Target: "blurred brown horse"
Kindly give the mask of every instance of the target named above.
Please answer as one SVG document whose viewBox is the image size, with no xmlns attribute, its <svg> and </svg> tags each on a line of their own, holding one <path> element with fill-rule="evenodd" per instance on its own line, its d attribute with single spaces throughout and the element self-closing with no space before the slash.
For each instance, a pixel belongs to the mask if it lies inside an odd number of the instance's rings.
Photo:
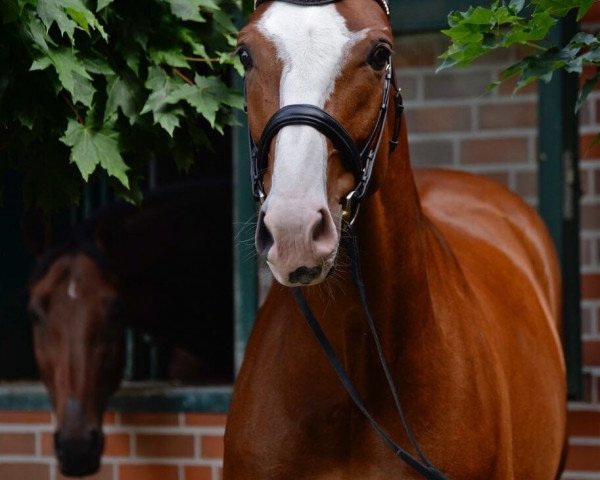
<svg viewBox="0 0 600 480">
<path fill-rule="evenodd" d="M 230 381 L 233 363 L 223 352 L 232 341 L 231 299 L 231 281 L 223 266 L 231 263 L 231 223 L 212 202 L 229 202 L 229 188 L 222 184 L 203 184 L 174 188 L 150 195 L 141 208 L 119 204 L 107 208 L 47 251 L 39 261 L 31 277 L 29 309 L 33 319 L 35 353 L 41 377 L 48 391 L 56 416 L 55 449 L 62 473 L 73 476 L 89 475 L 98 469 L 103 446 L 102 416 L 110 396 L 118 387 L 123 375 L 125 325 L 135 326 L 193 354 L 202 370 L 197 373 L 205 381 Z"/>
<path fill-rule="evenodd" d="M 257 250 L 264 255 L 279 284 L 273 284 L 257 319 L 235 387 L 226 430 L 224 480 L 378 480 L 423 478 L 390 451 L 346 393 L 306 324 L 289 287 L 300 288 L 370 412 L 405 451 L 414 452 L 381 369 L 355 283 L 347 270 L 348 258 L 340 245 L 345 223 L 357 211 L 351 207 L 368 172 L 368 160 L 357 170 L 354 152 L 376 147 L 372 177 L 354 225 L 367 297 L 407 422 L 423 452 L 449 479 L 552 480 L 559 477 L 565 444 L 566 398 L 565 371 L 559 334 L 560 288 L 558 265 L 551 239 L 537 214 L 512 193 L 488 180 L 460 172 L 428 170 L 413 173 L 410 164 L 406 129 L 396 103 L 391 61 L 393 38 L 385 0 L 258 0 L 256 10 L 238 36 L 238 52 L 244 68 L 250 138 L 256 143 L 255 193 L 263 201 L 256 236 Z"/>
</svg>

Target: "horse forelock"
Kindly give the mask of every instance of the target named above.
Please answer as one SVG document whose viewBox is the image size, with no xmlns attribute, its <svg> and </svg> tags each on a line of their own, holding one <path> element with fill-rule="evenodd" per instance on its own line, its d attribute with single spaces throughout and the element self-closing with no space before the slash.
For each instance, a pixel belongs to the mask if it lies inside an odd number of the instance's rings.
<svg viewBox="0 0 600 480">
<path fill-rule="evenodd" d="M 79 254 L 83 254 L 90 258 L 99 268 L 102 273 L 107 277 L 111 275 L 113 270 L 109 260 L 94 241 L 90 239 L 83 241 L 74 238 L 70 238 L 56 244 L 47 250 L 41 258 L 36 263 L 29 277 L 29 281 L 30 289 L 44 278 L 55 264 L 62 258 Z"/>
</svg>

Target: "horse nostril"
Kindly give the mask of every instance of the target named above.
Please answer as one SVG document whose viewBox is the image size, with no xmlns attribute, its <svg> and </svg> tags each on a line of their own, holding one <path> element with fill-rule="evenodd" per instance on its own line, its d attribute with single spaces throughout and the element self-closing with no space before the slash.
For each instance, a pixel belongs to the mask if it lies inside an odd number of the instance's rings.
<svg viewBox="0 0 600 480">
<path fill-rule="evenodd" d="M 306 285 L 310 283 L 321 275 L 322 270 L 321 266 L 311 268 L 305 267 L 301 267 L 289 274 L 289 282 L 293 284 L 300 283 Z"/>
<path fill-rule="evenodd" d="M 337 232 L 330 213 L 325 208 L 318 211 L 319 218 L 313 223 L 311 237 L 316 250 L 314 250 L 324 256 L 328 255 L 335 248 L 337 241 Z"/>
<path fill-rule="evenodd" d="M 269 251 L 274 244 L 274 240 L 272 235 L 270 231 L 266 225 L 264 220 L 265 212 L 261 210 L 258 221 L 257 226 L 255 240 L 257 250 L 260 255 L 266 257 Z"/>
<path fill-rule="evenodd" d="M 324 219 L 323 210 L 319 211 L 319 219 L 318 221 L 314 223 L 312 231 L 312 239 L 314 242 L 318 241 L 321 236 L 325 233 L 326 225 Z"/>
</svg>

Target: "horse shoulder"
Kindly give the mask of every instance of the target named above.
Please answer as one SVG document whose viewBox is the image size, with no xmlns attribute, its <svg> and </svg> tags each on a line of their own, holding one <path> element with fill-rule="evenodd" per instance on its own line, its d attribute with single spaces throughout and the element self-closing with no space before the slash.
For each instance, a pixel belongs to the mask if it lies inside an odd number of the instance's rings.
<svg viewBox="0 0 600 480">
<path fill-rule="evenodd" d="M 512 430 L 509 434 L 515 456 L 537 453 L 528 450 L 532 444 L 551 452 L 560 450 L 564 432 L 565 400 L 564 363 L 559 335 L 560 299 L 560 281 L 558 263 L 551 239 L 541 220 L 532 209 L 514 194 L 490 180 L 462 172 L 438 170 L 416 171 L 415 177 L 423 211 L 455 264 L 475 307 L 474 311 L 465 309 L 451 319 L 452 328 L 478 334 L 489 350 L 488 359 L 492 358 L 500 381 L 506 386 L 500 390 L 507 394 L 504 404 L 511 418 Z M 514 478 L 543 478 L 542 470 L 522 472 L 520 465 L 526 465 L 527 461 L 514 462 Z M 453 278 L 439 267 L 435 273 L 439 282 Z M 543 426 L 546 418 L 558 419 L 559 424 Z"/>
<path fill-rule="evenodd" d="M 416 171 L 416 180 L 424 213 L 442 233 L 462 265 L 469 263 L 469 258 L 474 256 L 473 245 L 493 249 L 503 260 L 508 262 L 535 286 L 539 301 L 545 304 L 558 330 L 560 315 L 560 276 L 558 262 L 551 238 L 539 216 L 517 196 L 497 183 L 482 177 L 459 171 L 425 169 Z M 500 262 L 500 258 L 489 258 L 483 268 L 490 270 Z"/>
</svg>

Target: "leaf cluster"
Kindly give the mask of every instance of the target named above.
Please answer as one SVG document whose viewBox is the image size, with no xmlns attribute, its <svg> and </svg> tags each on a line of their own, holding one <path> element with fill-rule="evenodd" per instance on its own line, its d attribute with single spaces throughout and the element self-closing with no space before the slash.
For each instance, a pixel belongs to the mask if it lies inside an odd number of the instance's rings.
<svg viewBox="0 0 600 480">
<path fill-rule="evenodd" d="M 168 156 L 175 159 L 181 168 L 189 168 L 199 149 L 209 144 L 207 132 L 221 132 L 233 122 L 232 110 L 243 106 L 241 95 L 228 86 L 232 67 L 240 71 L 241 67 L 232 55 L 237 31 L 232 19 L 240 9 L 238 0 L 32 0 L 1 0 L 0 5 L 0 169 L 14 169 L 23 173 L 26 201 L 52 211 L 78 198 L 82 185 L 95 171 L 106 171 L 114 189 L 132 197 L 147 160 L 154 156 Z"/>
<path fill-rule="evenodd" d="M 583 33 L 578 33 L 563 47 L 552 45 L 548 40 L 550 30 L 558 20 L 573 11 L 577 11 L 577 20 L 581 19 L 593 4 L 593 0 L 512 0 L 508 2 L 495 1 L 489 8 L 481 7 L 470 8 L 464 12 L 451 12 L 448 18 L 449 28 L 442 32 L 452 40 L 451 45 L 441 57 L 443 61 L 438 70 L 442 70 L 456 65 L 461 66 L 469 65 L 476 59 L 497 49 L 520 45 L 528 47 L 533 53 L 503 71 L 501 75 L 501 81 L 516 77 L 516 90 L 538 80 L 549 82 L 556 70 L 564 69 L 568 72 L 582 73 L 584 66 L 600 67 L 600 36 Z M 596 69 L 596 74 L 586 82 L 580 93 L 577 108 L 579 109 L 583 102 L 600 78 Z M 497 86 L 500 82 L 493 82 L 489 88 Z"/>
</svg>

